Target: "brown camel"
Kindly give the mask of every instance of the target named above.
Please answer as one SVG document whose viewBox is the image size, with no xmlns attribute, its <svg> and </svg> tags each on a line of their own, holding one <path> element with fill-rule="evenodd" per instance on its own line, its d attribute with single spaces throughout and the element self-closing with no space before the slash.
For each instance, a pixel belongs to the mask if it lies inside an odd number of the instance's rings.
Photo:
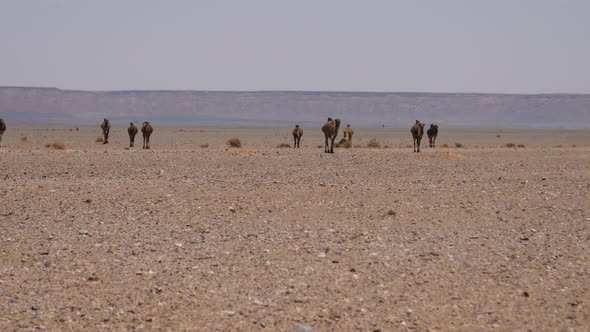
<svg viewBox="0 0 590 332">
<path fill-rule="evenodd" d="M 429 139 L 429 143 L 431 148 L 434 148 L 435 146 L 435 141 L 437 137 L 438 131 L 438 125 L 434 124 L 431 124 L 429 129 L 427 131 L 427 135 Z"/>
<path fill-rule="evenodd" d="M 334 147 L 334 142 L 338 134 L 338 130 L 340 125 L 340 119 L 335 119 L 329 118 L 323 126 L 322 130 L 325 136 L 325 153 L 334 153 L 333 149 Z M 329 143 L 330 140 L 330 145 Z"/>
<path fill-rule="evenodd" d="M 2 146 L 1 141 L 2 143 L 2 136 L 6 130 L 6 125 L 3 119 L 1 117 L 0 119 L 0 147 Z"/>
<path fill-rule="evenodd" d="M 153 128 L 147 121 L 143 123 L 141 131 L 143 135 L 143 149 L 150 149 L 150 143 L 149 145 L 150 136 L 153 132 Z"/>
<path fill-rule="evenodd" d="M 423 136 L 424 130 L 423 130 L 425 125 L 424 123 L 420 123 L 420 121 L 416 119 L 416 123 L 411 127 L 411 132 L 413 137 L 414 147 L 414 152 L 420 152 L 420 143 Z"/>
<path fill-rule="evenodd" d="M 352 148 L 352 139 L 353 133 L 354 133 L 352 128 L 350 124 L 348 124 L 346 128 L 343 131 L 345 141 L 346 139 L 350 144 Z"/>
<path fill-rule="evenodd" d="M 102 124 L 101 123 L 101 128 L 103 132 L 104 137 L 104 141 L 103 144 L 108 144 L 108 138 L 111 126 L 109 120 L 105 118 L 104 119 L 104 120 Z"/>
<path fill-rule="evenodd" d="M 134 141 L 135 137 L 138 132 L 138 128 L 131 122 L 129 127 L 128 128 L 128 133 L 130 140 L 130 147 L 134 147 Z"/>
<path fill-rule="evenodd" d="M 303 132 L 302 128 L 298 125 L 296 125 L 292 132 L 294 143 L 293 148 L 299 148 L 300 146 L 300 141 L 303 134 Z"/>
</svg>

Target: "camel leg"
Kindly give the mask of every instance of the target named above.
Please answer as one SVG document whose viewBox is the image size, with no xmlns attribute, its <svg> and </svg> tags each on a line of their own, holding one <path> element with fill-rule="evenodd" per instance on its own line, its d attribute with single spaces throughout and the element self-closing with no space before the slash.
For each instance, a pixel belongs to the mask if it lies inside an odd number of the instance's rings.
<svg viewBox="0 0 590 332">
<path fill-rule="evenodd" d="M 420 152 L 420 144 L 421 140 L 419 137 L 417 140 L 417 152 Z"/>
<path fill-rule="evenodd" d="M 146 149 L 146 138 L 144 134 L 143 139 L 143 144 L 142 149 Z"/>
<path fill-rule="evenodd" d="M 331 137 L 330 153 L 334 153 L 333 147 L 335 139 L 336 139 L 336 137 L 335 135 L 332 139 Z"/>
<path fill-rule="evenodd" d="M 147 145 L 146 149 L 150 149 L 150 138 L 148 135 L 147 140 L 146 147 Z"/>
<path fill-rule="evenodd" d="M 432 144 L 433 149 L 435 146 L 436 137 L 437 136 L 433 137 Z"/>
<path fill-rule="evenodd" d="M 106 132 L 102 133 L 104 134 L 104 140 L 103 144 L 108 144 L 108 132 Z"/>
<path fill-rule="evenodd" d="M 329 153 L 329 147 L 328 143 L 329 145 L 328 141 L 329 139 L 327 135 L 325 137 L 325 153 Z"/>
</svg>

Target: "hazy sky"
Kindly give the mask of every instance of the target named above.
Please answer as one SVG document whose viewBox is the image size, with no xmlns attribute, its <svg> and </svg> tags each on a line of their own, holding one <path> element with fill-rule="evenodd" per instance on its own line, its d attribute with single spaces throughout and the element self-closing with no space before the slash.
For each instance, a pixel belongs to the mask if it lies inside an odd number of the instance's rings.
<svg viewBox="0 0 590 332">
<path fill-rule="evenodd" d="M 441 0 L 376 1 L 316 0 L 157 1 L 145 0 L 60 0 L 0 0 L 0 85 L 57 87 L 67 89 L 100 90 L 137 89 L 383 91 L 538 93 L 590 93 L 590 1 L 492 0 L 445 1 Z"/>
</svg>

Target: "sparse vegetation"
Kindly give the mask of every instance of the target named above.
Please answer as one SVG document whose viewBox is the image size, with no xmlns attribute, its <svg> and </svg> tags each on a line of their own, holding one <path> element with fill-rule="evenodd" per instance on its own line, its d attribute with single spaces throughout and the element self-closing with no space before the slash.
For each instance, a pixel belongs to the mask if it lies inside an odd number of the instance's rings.
<svg viewBox="0 0 590 332">
<path fill-rule="evenodd" d="M 279 143 L 281 144 L 277 145 L 277 148 L 291 148 L 290 144 L 284 143 Z"/>
<path fill-rule="evenodd" d="M 575 148 L 577 147 L 576 144 L 571 144 L 573 145 L 570 147 Z"/>
<path fill-rule="evenodd" d="M 205 144 L 200 145 L 201 148 L 209 148 L 209 144 L 207 143 Z"/>
<path fill-rule="evenodd" d="M 334 146 L 336 148 L 350 148 L 352 147 L 352 143 L 351 145 L 350 141 L 342 139 L 341 142 L 335 143 Z"/>
<path fill-rule="evenodd" d="M 74 129 L 77 131 L 79 131 L 79 128 L 77 127 Z"/>
<path fill-rule="evenodd" d="M 52 148 L 58 150 L 66 150 L 67 148 L 65 144 L 60 142 L 53 142 L 55 143 L 46 144 L 45 148 Z"/>
<path fill-rule="evenodd" d="M 28 141 L 28 137 L 27 136 L 23 136 L 19 139 L 23 142 L 27 142 Z"/>
<path fill-rule="evenodd" d="M 464 146 L 462 143 L 458 142 L 456 142 L 455 145 L 456 148 L 463 148 Z"/>
<path fill-rule="evenodd" d="M 445 143 L 444 145 L 443 143 L 441 147 L 444 148 L 449 148 L 449 145 Z"/>
<path fill-rule="evenodd" d="M 377 140 L 376 138 L 372 138 L 367 144 L 367 147 L 370 148 L 380 148 L 381 146 L 381 145 Z"/>
<path fill-rule="evenodd" d="M 523 144 L 518 144 L 517 147 L 520 148 L 524 148 L 527 147 Z"/>
<path fill-rule="evenodd" d="M 100 136 L 96 138 L 95 142 L 99 143 L 104 142 L 104 141 L 103 137 L 100 137 Z"/>
<path fill-rule="evenodd" d="M 392 209 L 390 209 L 387 213 L 387 215 L 392 216 L 396 216 L 396 212 Z"/>
<path fill-rule="evenodd" d="M 516 147 L 516 144 L 512 143 L 507 143 L 503 146 L 507 148 L 512 148 Z"/>
<path fill-rule="evenodd" d="M 501 138 L 501 136 L 502 135 L 498 134 L 497 133 L 496 138 Z"/>
<path fill-rule="evenodd" d="M 241 148 L 242 145 L 240 139 L 238 138 L 231 138 L 227 140 L 226 144 L 230 147 Z"/>
</svg>

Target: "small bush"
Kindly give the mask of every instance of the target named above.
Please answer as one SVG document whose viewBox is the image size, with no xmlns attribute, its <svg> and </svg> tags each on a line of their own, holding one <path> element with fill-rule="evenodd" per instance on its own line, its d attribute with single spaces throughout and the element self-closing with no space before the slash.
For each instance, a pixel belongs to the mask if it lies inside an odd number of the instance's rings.
<svg viewBox="0 0 590 332">
<path fill-rule="evenodd" d="M 396 214 L 396 212 L 394 210 L 390 209 L 387 213 L 387 215 L 391 216 L 395 216 Z"/>
<path fill-rule="evenodd" d="M 501 136 L 502 135 L 498 134 L 497 133 L 496 138 L 501 138 Z"/>
<path fill-rule="evenodd" d="M 66 150 L 67 148 L 65 144 L 60 142 L 56 142 L 48 144 L 44 147 L 48 148 L 52 148 L 58 150 Z"/>
<path fill-rule="evenodd" d="M 517 147 L 520 148 L 524 148 L 527 147 L 523 144 L 518 144 Z"/>
<path fill-rule="evenodd" d="M 226 142 L 229 147 L 241 148 L 241 142 L 239 138 L 231 138 Z"/>
<path fill-rule="evenodd" d="M 334 147 L 339 148 L 347 148 L 347 149 L 352 147 L 350 141 L 342 139 L 344 140 L 340 142 L 334 144 Z"/>
<path fill-rule="evenodd" d="M 560 145 L 553 146 L 556 148 L 561 148 L 564 146 L 560 144 Z"/>
<path fill-rule="evenodd" d="M 104 141 L 103 137 L 100 137 L 100 136 L 96 138 L 95 142 L 100 143 L 100 142 L 104 142 Z"/>
<path fill-rule="evenodd" d="M 367 147 L 370 148 L 380 148 L 381 146 L 381 144 L 375 139 L 377 138 L 373 138 L 367 143 Z"/>
<path fill-rule="evenodd" d="M 79 131 L 79 128 L 77 127 L 74 129 L 77 131 Z"/>
<path fill-rule="evenodd" d="M 281 144 L 277 145 L 277 148 L 291 148 L 290 144 L 284 143 L 279 143 Z"/>
<path fill-rule="evenodd" d="M 27 136 L 23 136 L 19 139 L 23 142 L 27 142 L 28 141 L 28 137 Z"/>
<path fill-rule="evenodd" d="M 570 147 L 575 148 L 577 147 L 576 144 L 574 144 Z"/>
<path fill-rule="evenodd" d="M 464 147 L 462 143 L 456 142 L 455 145 L 456 148 L 463 148 Z"/>
<path fill-rule="evenodd" d="M 445 143 L 446 144 L 444 144 L 440 147 L 445 148 L 449 148 L 449 145 Z"/>
<path fill-rule="evenodd" d="M 512 148 L 516 147 L 516 144 L 512 143 L 507 143 L 503 146 L 507 148 Z"/>
<path fill-rule="evenodd" d="M 205 144 L 200 145 L 201 148 L 209 148 L 209 144 L 207 143 Z"/>
</svg>

